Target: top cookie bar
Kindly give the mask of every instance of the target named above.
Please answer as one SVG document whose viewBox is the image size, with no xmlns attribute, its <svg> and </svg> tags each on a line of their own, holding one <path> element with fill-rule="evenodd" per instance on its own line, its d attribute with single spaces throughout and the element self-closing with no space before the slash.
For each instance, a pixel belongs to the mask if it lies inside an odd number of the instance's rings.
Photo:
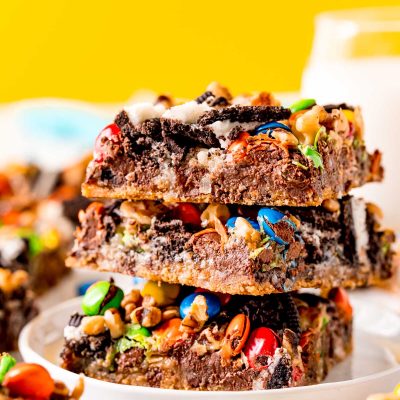
<svg viewBox="0 0 400 400">
<path fill-rule="evenodd" d="M 233 98 L 226 88 L 214 83 L 209 86 L 204 94 L 195 100 L 176 105 L 169 97 L 162 96 L 154 103 L 140 103 L 127 107 L 117 115 L 114 123 L 106 127 L 97 138 L 94 151 L 94 158 L 88 167 L 83 192 L 86 197 L 161 200 L 172 202 L 189 202 L 255 204 L 278 206 L 318 206 L 326 199 L 343 197 L 351 188 L 360 186 L 369 181 L 381 181 L 383 174 L 379 151 L 369 155 L 364 144 L 362 119 L 359 108 L 344 104 L 323 106 L 316 105 L 314 99 L 304 99 L 285 109 L 269 92 Z"/>
</svg>

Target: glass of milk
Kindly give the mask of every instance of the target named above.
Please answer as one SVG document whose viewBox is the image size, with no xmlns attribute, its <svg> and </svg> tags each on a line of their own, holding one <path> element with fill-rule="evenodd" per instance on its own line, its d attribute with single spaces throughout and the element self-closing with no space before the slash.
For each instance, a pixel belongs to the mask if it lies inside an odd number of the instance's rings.
<svg viewBox="0 0 400 400">
<path fill-rule="evenodd" d="M 320 14 L 316 19 L 316 29 L 312 52 L 307 67 L 304 71 L 302 85 L 302 96 L 316 98 L 319 103 L 337 103 L 346 102 L 352 105 L 361 105 L 365 123 L 365 138 L 369 151 L 378 148 L 383 152 L 383 162 L 385 169 L 385 178 L 382 184 L 369 184 L 362 188 L 355 190 L 355 194 L 364 196 L 367 200 L 375 202 L 383 209 L 385 217 L 384 223 L 400 232 L 400 7 L 383 7 L 378 8 L 351 10 Z"/>
</svg>

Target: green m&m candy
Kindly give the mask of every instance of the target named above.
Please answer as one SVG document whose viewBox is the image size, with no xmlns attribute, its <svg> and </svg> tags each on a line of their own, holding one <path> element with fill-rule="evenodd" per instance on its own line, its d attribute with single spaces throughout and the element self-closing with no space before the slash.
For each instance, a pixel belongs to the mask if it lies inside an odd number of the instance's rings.
<svg viewBox="0 0 400 400">
<path fill-rule="evenodd" d="M 293 114 L 299 111 L 308 109 L 315 105 L 316 103 L 315 99 L 310 99 L 312 98 L 308 99 L 303 99 L 298 101 L 294 103 L 289 107 L 291 111 Z"/>
<path fill-rule="evenodd" d="M 0 385 L 1 385 L 7 372 L 16 365 L 16 360 L 10 355 L 6 353 L 4 353 L 0 355 Z"/>
<path fill-rule="evenodd" d="M 123 291 L 112 282 L 106 281 L 99 281 L 94 284 L 88 288 L 83 298 L 82 305 L 82 309 L 85 314 L 89 316 L 99 315 L 103 315 L 105 311 L 111 308 L 119 308 L 121 303 L 124 296 Z"/>
</svg>

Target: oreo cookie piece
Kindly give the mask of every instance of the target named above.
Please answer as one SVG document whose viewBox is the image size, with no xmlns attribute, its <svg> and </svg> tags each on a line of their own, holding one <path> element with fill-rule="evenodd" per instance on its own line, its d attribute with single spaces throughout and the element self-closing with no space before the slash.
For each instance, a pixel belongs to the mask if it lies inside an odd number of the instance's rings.
<svg viewBox="0 0 400 400">
<path fill-rule="evenodd" d="M 186 146 L 191 143 L 195 145 L 199 145 L 210 148 L 211 147 L 219 147 L 219 142 L 214 133 L 211 129 L 204 127 L 199 128 L 192 125 L 182 123 L 178 121 L 166 119 L 161 121 L 162 127 L 162 134 L 165 140 L 167 138 L 172 138 L 179 144 Z"/>
<path fill-rule="evenodd" d="M 83 318 L 84 318 L 84 315 L 81 315 L 77 313 L 71 315 L 68 325 L 69 326 L 75 327 L 79 327 L 81 323 Z"/>
<path fill-rule="evenodd" d="M 299 317 L 298 311 L 292 296 L 289 292 L 272 296 L 265 296 L 257 298 L 252 297 L 248 297 L 248 301 L 240 302 L 240 298 L 236 298 L 241 304 L 239 304 L 235 301 L 232 302 L 232 306 L 230 308 L 235 314 L 242 313 L 249 317 L 251 329 L 263 326 L 272 329 L 281 337 L 283 336 L 283 331 L 288 328 L 298 335 L 301 333 Z"/>
<path fill-rule="evenodd" d="M 228 120 L 232 122 L 238 122 L 242 123 L 253 122 L 265 122 L 282 120 L 290 118 L 291 113 L 290 109 L 277 106 L 243 106 L 237 105 L 216 110 L 212 110 L 205 113 L 199 118 L 198 123 L 200 125 L 208 125 L 218 121 L 223 121 Z"/>
</svg>

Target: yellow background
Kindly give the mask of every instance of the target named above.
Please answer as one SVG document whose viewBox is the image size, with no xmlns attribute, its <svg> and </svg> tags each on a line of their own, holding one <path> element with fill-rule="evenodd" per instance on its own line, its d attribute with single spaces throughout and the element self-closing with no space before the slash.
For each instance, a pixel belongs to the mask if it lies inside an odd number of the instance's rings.
<svg viewBox="0 0 400 400">
<path fill-rule="evenodd" d="M 313 19 L 317 13 L 325 10 L 366 6 L 399 4 L 399 0 L 391 1 L 326 0 L 322 1 L 250 1 L 203 0 L 199 1 L 148 1 L 22 0 L 0 0 L 0 34 L 2 58 L 0 64 L 0 102 L 25 98 L 49 96 L 75 98 L 96 101 L 125 101 L 136 89 L 147 88 L 161 92 L 172 92 L 178 96 L 197 96 L 209 81 L 218 80 L 232 88 L 236 92 L 261 89 L 285 91 L 299 89 L 301 73 L 312 43 Z"/>
</svg>

